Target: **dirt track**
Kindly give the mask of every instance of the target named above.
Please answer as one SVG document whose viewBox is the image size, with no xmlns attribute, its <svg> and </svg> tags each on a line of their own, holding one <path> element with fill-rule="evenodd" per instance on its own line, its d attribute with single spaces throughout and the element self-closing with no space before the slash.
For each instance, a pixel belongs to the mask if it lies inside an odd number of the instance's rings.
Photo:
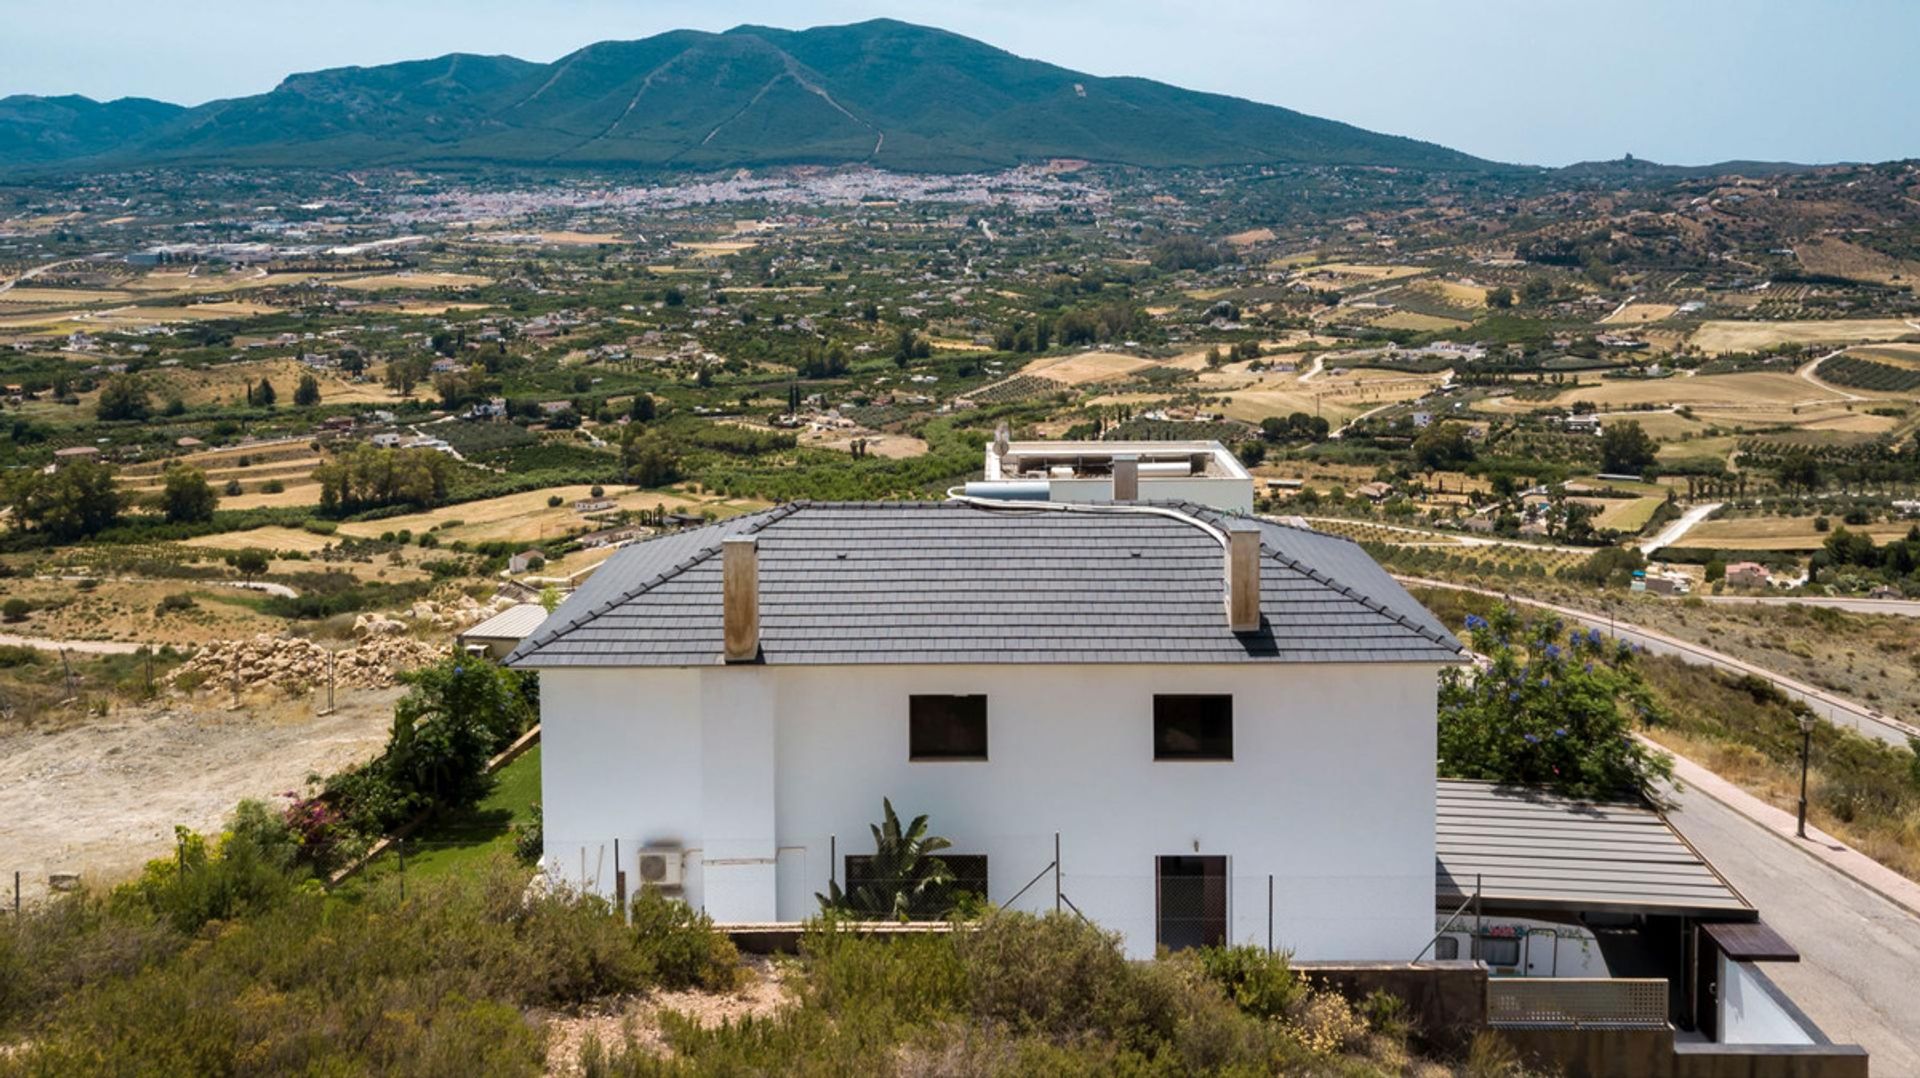
<svg viewBox="0 0 1920 1078">
<path fill-rule="evenodd" d="M 373 755 L 385 741 L 398 688 L 340 694 L 337 713 L 316 718 L 305 700 L 253 704 L 240 711 L 177 705 L 118 709 L 105 718 L 80 720 L 63 729 L 38 728 L 0 735 L 0 899 L 10 903 L 13 871 L 20 871 L 27 901 L 45 894 L 49 872 L 79 872 L 89 884 L 110 883 L 136 873 L 143 861 L 170 851 L 176 823 L 205 832 L 215 831 L 238 799 L 265 798 L 301 788 L 309 773 L 327 773 Z"/>
</svg>

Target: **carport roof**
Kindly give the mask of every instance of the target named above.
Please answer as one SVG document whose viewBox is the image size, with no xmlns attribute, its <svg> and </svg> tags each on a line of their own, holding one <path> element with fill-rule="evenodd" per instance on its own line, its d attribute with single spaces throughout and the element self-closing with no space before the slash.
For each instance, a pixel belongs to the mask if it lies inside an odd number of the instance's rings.
<svg viewBox="0 0 1920 1078">
<path fill-rule="evenodd" d="M 1516 913 L 1538 911 L 1681 915 L 1717 920 L 1754 920 L 1758 913 L 1656 810 L 1638 801 L 1578 801 L 1535 789 L 1464 780 L 1441 780 L 1437 786 L 1437 902 L 1450 910 L 1473 895 L 1478 878 L 1483 907 Z"/>
</svg>

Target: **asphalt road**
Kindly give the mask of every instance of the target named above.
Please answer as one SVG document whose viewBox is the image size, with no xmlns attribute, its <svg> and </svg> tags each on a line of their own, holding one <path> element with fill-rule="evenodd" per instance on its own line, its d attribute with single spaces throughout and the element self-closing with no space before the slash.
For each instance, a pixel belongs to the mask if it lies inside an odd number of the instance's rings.
<svg viewBox="0 0 1920 1078">
<path fill-rule="evenodd" d="M 1920 1007 L 1914 1006 L 1920 973 L 1920 918 L 1792 847 L 1791 843 L 1697 790 L 1678 794 L 1681 806 L 1668 818 L 1803 956 L 1799 963 L 1764 963 L 1762 969 L 1835 1043 L 1858 1043 L 1869 1051 L 1874 1076 L 1920 1076 Z"/>
<path fill-rule="evenodd" d="M 1516 604 L 1547 610 L 1573 621 L 1601 630 L 1655 654 L 1672 655 L 1691 663 L 1709 665 L 1734 674 L 1754 674 L 1772 683 L 1790 698 L 1804 701 L 1821 718 L 1894 745 L 1906 746 L 1908 735 L 1920 736 L 1920 729 L 1893 717 L 1878 713 L 1858 703 L 1743 660 L 1650 629 L 1614 620 L 1605 614 L 1576 609 L 1481 588 L 1425 578 L 1396 576 L 1403 584 L 1454 589 L 1506 599 Z"/>
</svg>

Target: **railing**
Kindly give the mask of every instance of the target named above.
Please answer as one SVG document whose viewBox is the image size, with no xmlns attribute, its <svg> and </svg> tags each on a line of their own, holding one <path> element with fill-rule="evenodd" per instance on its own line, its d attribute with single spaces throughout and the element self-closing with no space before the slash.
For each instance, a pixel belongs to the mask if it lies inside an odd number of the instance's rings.
<svg viewBox="0 0 1920 1078">
<path fill-rule="evenodd" d="M 1493 978 L 1488 981 L 1488 1019 L 1491 1026 L 1509 1028 L 1563 1028 L 1658 1029 L 1667 1026 L 1667 983 L 1664 979 L 1544 978 Z"/>
</svg>

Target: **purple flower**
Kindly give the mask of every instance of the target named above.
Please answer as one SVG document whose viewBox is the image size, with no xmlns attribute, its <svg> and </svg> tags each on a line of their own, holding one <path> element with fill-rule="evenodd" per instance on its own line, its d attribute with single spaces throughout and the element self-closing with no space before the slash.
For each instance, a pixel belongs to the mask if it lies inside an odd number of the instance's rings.
<svg viewBox="0 0 1920 1078">
<path fill-rule="evenodd" d="M 1470 630 L 1476 630 L 1485 627 L 1487 623 L 1484 618 L 1474 614 L 1468 614 L 1465 621 L 1466 627 Z"/>
<path fill-rule="evenodd" d="M 1558 660 L 1561 655 L 1561 650 L 1559 646 L 1555 644 L 1549 644 L 1545 650 L 1546 657 L 1550 660 Z"/>
<path fill-rule="evenodd" d="M 1596 665 L 1591 661 L 1587 661 L 1584 666 L 1585 672 L 1592 673 Z"/>
<path fill-rule="evenodd" d="M 1595 628 L 1589 628 L 1588 637 L 1589 642 L 1596 645 L 1600 643 L 1601 635 L 1596 626 Z"/>
<path fill-rule="evenodd" d="M 1538 736 L 1532 733 L 1526 733 L 1523 737 L 1526 742 L 1530 744 L 1538 744 L 1541 740 Z"/>
<path fill-rule="evenodd" d="M 1517 702 L 1520 698 L 1520 693 L 1517 691 L 1513 691 L 1508 694 L 1508 702 Z"/>
<path fill-rule="evenodd" d="M 1554 733 L 1556 737 L 1563 737 L 1567 736 L 1567 730 L 1563 726 L 1555 729 Z"/>
<path fill-rule="evenodd" d="M 1542 676 L 1540 684 L 1544 687 L 1551 686 L 1552 682 L 1551 678 L 1548 676 Z"/>
</svg>

